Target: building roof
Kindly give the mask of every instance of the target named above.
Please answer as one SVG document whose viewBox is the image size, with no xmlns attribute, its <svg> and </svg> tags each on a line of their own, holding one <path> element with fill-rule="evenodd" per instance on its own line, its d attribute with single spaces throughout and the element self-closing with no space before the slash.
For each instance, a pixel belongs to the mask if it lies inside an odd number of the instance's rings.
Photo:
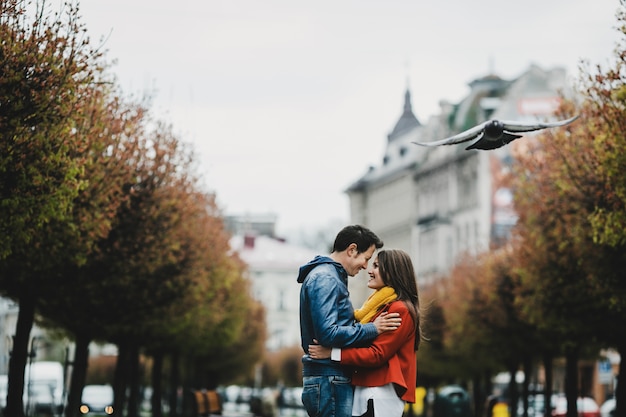
<svg viewBox="0 0 626 417">
<path fill-rule="evenodd" d="M 378 166 L 370 166 L 364 175 L 343 190 L 348 193 L 360 192 L 401 175 L 404 170 L 429 170 L 444 163 L 468 157 L 464 146 L 422 148 L 414 145 L 410 142 L 417 140 L 425 141 L 432 131 L 442 131 L 449 136 L 470 128 L 490 118 L 511 119 L 517 120 L 521 119 L 537 120 L 539 116 L 547 117 L 536 113 L 540 110 L 551 113 L 555 110 L 554 103 L 558 103 L 557 91 L 564 87 L 564 71 L 560 68 L 546 71 L 532 64 L 520 77 L 508 81 L 492 73 L 469 82 L 470 93 L 457 104 L 450 106 L 449 113 L 443 115 L 437 120 L 433 119 L 426 125 L 421 125 L 412 111 L 410 91 L 406 90 L 403 113 L 392 131 L 389 135 L 382 164 Z M 506 159 L 511 148 L 503 147 L 492 153 L 502 159 Z M 520 114 L 525 108 L 529 109 L 529 114 Z M 442 139 L 439 135 L 433 139 Z"/>
<path fill-rule="evenodd" d="M 496 75 L 491 74 L 474 80 L 469 83 L 471 89 L 469 94 L 455 107 L 455 111 L 452 119 L 451 128 L 454 132 L 460 132 L 470 128 L 488 119 L 493 111 L 500 105 L 500 100 L 506 93 L 511 84 L 511 81 L 502 79 Z"/>
<path fill-rule="evenodd" d="M 294 245 L 278 239 L 261 235 L 234 235 L 230 241 L 231 247 L 248 266 L 252 270 L 289 270 L 293 272 L 295 282 L 299 267 L 312 259 L 317 254 L 314 250 Z"/>
<path fill-rule="evenodd" d="M 405 169 L 411 169 L 415 164 L 416 159 L 417 147 L 409 142 L 417 139 L 416 134 L 422 126 L 412 111 L 410 90 L 405 91 L 405 98 L 403 112 L 392 131 L 388 136 L 388 141 L 384 156 L 382 165 L 378 166 L 370 166 L 365 174 L 356 181 L 346 188 L 345 192 L 360 191 L 375 182 L 384 181 L 396 175 Z"/>
<path fill-rule="evenodd" d="M 401 136 L 405 133 L 421 125 L 420 123 L 414 114 L 412 108 L 410 91 L 408 89 L 405 93 L 405 100 L 404 105 L 403 112 L 399 119 L 395 125 L 392 131 L 388 136 L 388 141 L 390 142 L 396 139 Z"/>
</svg>

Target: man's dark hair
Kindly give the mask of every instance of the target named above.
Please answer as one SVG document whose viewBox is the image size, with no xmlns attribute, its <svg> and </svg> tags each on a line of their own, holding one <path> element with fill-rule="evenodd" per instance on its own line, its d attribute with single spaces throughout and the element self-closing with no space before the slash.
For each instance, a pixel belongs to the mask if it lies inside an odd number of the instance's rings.
<svg viewBox="0 0 626 417">
<path fill-rule="evenodd" d="M 359 225 L 351 225 L 345 227 L 338 233 L 334 242 L 332 252 L 340 252 L 346 249 L 350 244 L 355 243 L 357 246 L 358 253 L 362 253 L 368 250 L 373 245 L 375 245 L 376 249 L 380 249 L 383 245 L 383 241 L 373 232 L 367 228 Z"/>
</svg>

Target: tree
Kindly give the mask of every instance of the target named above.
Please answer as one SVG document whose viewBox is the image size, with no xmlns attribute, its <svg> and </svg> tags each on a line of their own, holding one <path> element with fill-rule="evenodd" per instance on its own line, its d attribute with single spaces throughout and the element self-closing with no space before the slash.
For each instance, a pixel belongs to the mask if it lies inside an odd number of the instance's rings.
<svg viewBox="0 0 626 417">
<path fill-rule="evenodd" d="M 157 315 L 156 326 L 143 326 L 141 333 L 145 350 L 154 358 L 153 377 L 161 373 L 160 368 L 166 355 L 172 358 L 172 363 L 179 363 L 181 358 L 191 365 L 192 375 L 185 379 L 185 387 L 211 388 L 224 381 L 223 376 L 211 370 L 226 366 L 225 361 L 214 355 L 207 356 L 207 352 L 214 352 L 223 349 L 237 366 L 230 366 L 228 372 L 236 375 L 239 369 L 249 369 L 251 365 L 244 358 L 249 357 L 258 358 L 258 347 L 264 345 L 257 335 L 258 328 L 264 329 L 263 311 L 256 307 L 258 303 L 251 299 L 248 282 L 244 277 L 244 264 L 230 253 L 228 244 L 229 236 L 225 231 L 221 218 L 217 217 L 217 209 L 213 197 L 200 194 L 192 194 L 185 205 L 183 227 L 181 231 L 188 239 L 187 249 L 188 257 L 187 266 L 181 273 L 193 282 L 185 296 L 166 312 Z M 161 387 L 164 381 L 153 379 L 153 413 L 160 414 Z M 175 378 L 171 382 L 171 391 L 177 393 L 179 380 Z M 177 410 L 176 404 L 171 404 L 171 410 Z"/>
<path fill-rule="evenodd" d="M 184 151 L 169 127 L 158 123 L 153 131 L 146 132 L 147 119 L 142 119 L 132 132 L 134 139 L 130 140 L 132 152 L 119 162 L 130 170 L 132 177 L 124 186 L 127 202 L 119 207 L 108 235 L 97 242 L 96 249 L 86 263 L 66 270 L 65 293 L 73 299 L 75 308 L 85 314 L 78 319 L 57 303 L 47 303 L 47 314 L 72 332 L 76 336 L 77 344 L 75 363 L 73 379 L 77 383 L 71 388 L 68 404 L 79 401 L 84 376 L 86 361 L 86 350 L 90 340 L 97 339 L 118 343 L 121 363 L 117 365 L 115 410 L 123 410 L 127 381 L 137 381 L 135 374 L 124 372 L 133 368 L 124 366 L 124 358 L 136 365 L 142 344 L 150 341 L 145 337 L 161 327 L 164 321 L 161 317 L 173 311 L 171 306 L 179 304 L 195 281 L 183 272 L 193 260 L 189 248 L 194 248 L 190 238 L 193 234 L 192 218 L 187 218 L 185 209 L 193 193 L 193 182 L 187 173 L 190 155 Z M 132 386 L 129 406 L 131 415 L 135 409 L 137 386 Z M 68 416 L 78 407 L 69 407 Z M 181 234 L 181 227 L 185 227 L 187 232 Z"/>
<path fill-rule="evenodd" d="M 559 336 L 562 340 L 570 374 L 566 383 L 570 416 L 576 413 L 577 380 L 575 362 L 582 346 L 615 346 L 623 356 L 626 346 L 626 337 L 622 330 L 626 322 L 626 285 L 621 272 L 626 260 L 623 220 L 624 216 L 623 150 L 626 145 L 623 101 L 624 77 L 624 44 L 616 50 L 617 62 L 614 68 L 605 71 L 599 66 L 583 75 L 579 89 L 582 99 L 578 103 L 566 102 L 560 110 L 565 114 L 579 113 L 582 117 L 571 128 L 542 133 L 535 146 L 518 155 L 519 168 L 515 176 L 515 205 L 521 217 L 516 232 L 520 240 L 520 258 L 523 264 L 524 287 L 533 293 L 526 307 L 528 313 L 540 327 Z M 626 390 L 618 384 L 617 402 L 624 405 Z M 623 34 L 624 10 L 619 13 Z"/>
<path fill-rule="evenodd" d="M 622 330 L 626 324 L 626 282 L 621 271 L 626 267 L 626 113 L 625 106 L 626 102 L 626 2 L 622 1 L 617 16 L 620 39 L 615 50 L 615 62 L 606 69 L 599 65 L 593 71 L 587 66 L 581 82 L 583 91 L 587 98 L 584 109 L 588 117 L 586 134 L 593 138 L 592 154 L 597 160 L 593 173 L 598 177 L 598 184 L 592 195 L 596 203 L 589 217 L 594 242 L 602 248 L 602 256 L 592 258 L 594 284 L 603 289 L 604 296 L 603 303 L 606 307 L 605 318 L 608 327 L 603 335 L 603 339 L 618 350 L 622 359 L 620 363 L 618 384 L 616 390 L 616 406 L 615 417 L 626 417 L 626 386 L 623 382 L 626 371 L 626 335 Z"/>
<path fill-rule="evenodd" d="M 485 392 L 489 391 L 491 376 L 500 369 L 506 369 L 511 375 L 511 380 L 515 382 L 515 375 L 520 366 L 531 362 L 533 350 L 530 346 L 536 346 L 538 341 L 533 337 L 534 328 L 522 318 L 517 301 L 519 286 L 519 278 L 515 272 L 511 260 L 512 253 L 510 247 L 505 246 L 474 257 L 467 256 L 460 261 L 451 273 L 446 285 L 446 296 L 442 302 L 443 311 L 448 328 L 445 341 L 447 351 L 456 353 L 467 372 L 467 377 L 474 379 L 475 404 L 484 404 L 484 399 L 479 396 L 481 383 L 486 386 Z M 512 404 L 517 404 L 518 395 L 516 386 L 513 382 L 509 388 L 509 398 Z M 511 406 L 511 414 L 516 413 L 517 407 Z"/>
<path fill-rule="evenodd" d="M 445 382 L 451 373 L 449 369 L 451 363 L 444 346 L 446 330 L 445 316 L 441 305 L 445 295 L 442 285 L 433 284 L 420 288 L 420 303 L 422 307 L 423 314 L 422 321 L 422 329 L 426 339 L 420 345 L 417 355 L 418 372 L 417 381 L 419 386 L 432 387 L 436 387 Z"/>
<path fill-rule="evenodd" d="M 67 3 L 65 13 L 48 15 L 44 1 L 36 2 L 36 14 L 32 19 L 23 1 L 0 1 L 0 53 L 3 69 L 0 79 L 0 140 L 0 194 L 0 291 L 20 302 L 20 311 L 10 366 L 8 414 L 22 415 L 21 395 L 29 334 L 36 313 L 42 314 L 46 322 L 67 330 L 77 339 L 67 416 L 75 414 L 85 378 L 88 346 L 92 340 L 114 341 L 120 346 L 121 357 L 136 365 L 141 347 L 154 348 L 167 338 L 180 342 L 184 351 L 198 356 L 197 348 L 243 347 L 245 336 L 253 348 L 244 356 L 257 361 L 263 337 L 263 313 L 249 296 L 241 263 L 229 254 L 228 238 L 213 196 L 199 191 L 198 183 L 191 171 L 192 157 L 167 125 L 147 119 L 145 106 L 125 103 L 116 92 L 113 80 L 108 80 L 99 52 L 90 48 L 75 6 Z M 135 373 L 120 378 L 116 398 L 116 410 L 122 411 L 126 379 L 137 381 Z M 199 328 L 190 312 L 201 312 L 204 316 Z M 245 319 L 260 324 L 244 327 Z M 250 367 L 250 360 L 238 361 Z"/>
<path fill-rule="evenodd" d="M 52 220 L 65 221 L 72 202 L 82 186 L 81 176 L 82 161 L 75 151 L 84 147 L 83 138 L 71 133 L 77 124 L 76 111 L 81 109 L 85 92 L 95 80 L 95 61 L 99 55 L 93 51 L 80 39 L 82 28 L 77 21 L 77 10 L 70 7 L 65 15 L 47 16 L 43 2 L 37 2 L 37 15 L 32 17 L 25 8 L 25 2 L 17 0 L 5 0 L 0 3 L 0 25 L 2 68 L 0 75 L 0 95 L 2 106 L 0 117 L 0 162 L 2 205 L 0 248 L 0 260 L 12 255 L 29 255 L 36 260 L 32 246 L 39 248 L 48 242 L 42 241 L 41 230 Z"/>
<path fill-rule="evenodd" d="M 26 2 L 14 0 L 0 1 L 0 51 L 2 70 L 0 74 L 0 100 L 2 107 L 0 118 L 0 186 L 0 286 L 2 293 L 18 301 L 20 306 L 9 371 L 7 413 L 16 416 L 23 415 L 22 394 L 29 335 L 38 301 L 54 277 L 45 272 L 65 262 L 80 262 L 91 247 L 90 241 L 106 230 L 106 222 L 86 222 L 79 228 L 72 215 L 74 200 L 86 186 L 90 152 L 97 152 L 97 145 L 76 132 L 90 115 L 86 110 L 94 96 L 94 86 L 98 84 L 102 68 L 99 63 L 100 53 L 90 49 L 88 41 L 83 38 L 83 28 L 78 20 L 77 7 L 68 4 L 65 11 L 52 15 L 45 9 L 45 2 L 35 2 L 35 16 L 27 12 Z M 102 212 L 94 212 L 92 218 L 107 217 Z"/>
<path fill-rule="evenodd" d="M 581 346 L 589 345 L 598 329 L 602 328 L 599 316 L 600 296 L 589 279 L 583 265 L 586 257 L 595 256 L 597 250 L 589 238 L 589 227 L 584 214 L 590 211 L 584 195 L 591 191 L 582 185 L 593 186 L 590 180 L 575 186 L 568 179 L 568 168 L 575 167 L 579 168 L 591 166 L 587 146 L 581 137 L 578 141 L 565 130 L 554 133 L 547 133 L 535 151 L 522 154 L 517 158 L 517 175 L 515 185 L 515 205 L 520 217 L 515 231 L 521 242 L 518 253 L 522 268 L 522 285 L 532 297 L 527 297 L 524 306 L 526 315 L 544 334 L 550 332 L 558 337 L 567 361 L 566 393 L 570 404 L 578 397 L 577 377 L 575 373 Z"/>
<path fill-rule="evenodd" d="M 91 233 L 87 225 L 98 225 L 99 233 L 92 233 L 91 248 L 80 262 L 69 260 L 45 271 L 46 275 L 54 277 L 53 284 L 46 287 L 46 297 L 39 300 L 38 309 L 46 319 L 45 324 L 53 323 L 57 326 L 61 326 L 75 337 L 76 348 L 66 414 L 77 413 L 87 367 L 87 349 L 90 342 L 102 334 L 98 326 L 102 323 L 88 314 L 93 304 L 97 305 L 101 295 L 99 291 L 106 282 L 100 281 L 101 276 L 93 268 L 96 259 L 102 259 L 100 242 L 106 239 L 116 224 L 116 213 L 128 204 L 128 185 L 137 172 L 131 161 L 137 158 L 141 139 L 134 134 L 143 122 L 145 110 L 141 105 L 127 104 L 109 90 L 100 90 L 89 108 L 90 118 L 77 131 L 99 146 L 89 153 L 90 163 L 83 166 L 89 180 L 74 201 L 71 213 L 76 228 L 84 233 Z M 80 252 L 80 248 L 73 249 L 74 245 L 86 245 L 83 239 L 65 243 L 67 250 Z"/>
</svg>

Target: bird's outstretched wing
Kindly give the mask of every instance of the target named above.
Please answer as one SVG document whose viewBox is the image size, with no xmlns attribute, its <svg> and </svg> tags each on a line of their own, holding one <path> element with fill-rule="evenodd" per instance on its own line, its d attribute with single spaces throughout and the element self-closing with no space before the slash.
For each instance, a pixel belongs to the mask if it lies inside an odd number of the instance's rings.
<svg viewBox="0 0 626 417">
<path fill-rule="evenodd" d="M 466 142 L 471 140 L 476 139 L 480 140 L 484 134 L 484 128 L 488 121 L 480 124 L 467 130 L 450 137 L 443 139 L 431 142 L 419 142 L 413 141 L 412 143 L 423 146 L 430 146 L 451 145 Z"/>
<path fill-rule="evenodd" d="M 536 122 L 532 123 L 528 123 L 513 121 L 500 121 L 503 125 L 505 131 L 512 132 L 526 132 L 538 130 L 542 129 L 547 128 L 557 127 L 566 125 L 576 120 L 580 116 L 578 115 L 571 118 L 564 120 L 553 122 L 540 123 Z"/>
<path fill-rule="evenodd" d="M 528 132 L 548 128 L 563 126 L 569 124 L 579 117 L 578 115 L 568 119 L 554 122 L 534 122 L 500 121 L 507 140 L 497 142 L 486 147 L 482 145 L 478 145 L 483 137 L 485 127 L 493 121 L 489 120 L 453 136 L 444 139 L 431 142 L 411 142 L 418 145 L 425 146 L 453 145 L 469 141 L 473 141 L 467 149 L 494 149 L 522 136 L 513 133 Z"/>
</svg>

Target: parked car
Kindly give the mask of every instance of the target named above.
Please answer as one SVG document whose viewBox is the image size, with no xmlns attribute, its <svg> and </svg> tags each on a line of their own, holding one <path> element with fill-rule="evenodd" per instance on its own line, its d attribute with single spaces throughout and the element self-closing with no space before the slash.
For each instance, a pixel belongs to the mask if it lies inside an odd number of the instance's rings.
<svg viewBox="0 0 626 417">
<path fill-rule="evenodd" d="M 24 388 L 22 401 L 25 409 L 29 414 L 33 413 L 37 415 L 60 415 L 63 410 L 63 406 L 59 398 L 55 396 L 56 390 L 56 384 L 54 380 L 50 379 L 33 379 L 28 382 Z M 0 375 L 0 415 L 4 415 L 8 391 L 8 375 Z"/>
<path fill-rule="evenodd" d="M 0 415 L 4 415 L 4 409 L 6 408 L 6 404 L 8 385 L 8 376 L 6 375 L 0 375 Z"/>
<path fill-rule="evenodd" d="M 528 413 L 529 417 L 545 417 L 545 399 L 543 394 L 535 394 L 528 397 Z M 518 411 L 518 415 L 523 415 L 523 408 L 521 403 Z"/>
<path fill-rule="evenodd" d="M 26 388 L 24 405 L 30 413 L 34 410 L 34 415 L 57 415 L 61 413 L 63 407 L 56 404 L 54 396 L 54 388 L 50 385 L 46 383 L 32 383 Z"/>
<path fill-rule="evenodd" d="M 63 408 L 64 398 L 63 400 L 64 384 L 64 370 L 63 366 L 60 362 L 50 361 L 39 361 L 27 365 L 25 371 L 25 393 L 27 397 L 29 393 L 27 388 L 30 383 L 33 398 L 28 401 L 32 404 L 41 403 L 40 408 L 54 408 L 56 414 L 60 414 Z M 48 399 L 51 394 L 52 400 Z M 29 400 L 25 399 L 25 403 Z M 41 397 L 39 400 L 37 396 Z"/>
<path fill-rule="evenodd" d="M 279 405 L 283 407 L 302 408 L 303 406 L 301 397 L 303 389 L 302 387 L 286 387 L 281 390 L 279 401 Z"/>
<path fill-rule="evenodd" d="M 112 387 L 109 385 L 86 385 L 83 389 L 81 400 L 80 413 L 84 415 L 91 414 L 104 414 L 109 415 L 113 414 L 113 407 L 114 393 Z"/>
<path fill-rule="evenodd" d="M 616 402 L 615 398 L 610 398 L 605 401 L 600 408 L 600 411 L 601 417 L 614 417 L 615 413 Z"/>
<path fill-rule="evenodd" d="M 577 400 L 577 409 L 579 417 L 600 417 L 600 409 L 595 400 L 589 397 L 579 397 Z M 554 408 L 551 415 L 554 417 L 565 417 L 567 413 L 567 398 L 564 396 L 559 396 L 555 399 Z"/>
</svg>

